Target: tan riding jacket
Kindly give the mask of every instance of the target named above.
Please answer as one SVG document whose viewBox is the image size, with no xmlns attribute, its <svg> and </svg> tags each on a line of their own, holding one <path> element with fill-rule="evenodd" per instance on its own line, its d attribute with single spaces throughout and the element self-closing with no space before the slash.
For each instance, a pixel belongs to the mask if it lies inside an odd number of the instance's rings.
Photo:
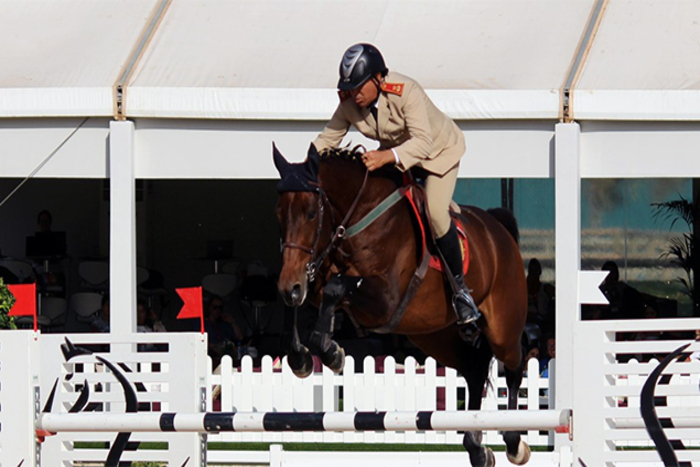
<svg viewBox="0 0 700 467">
<path fill-rule="evenodd" d="M 351 125 L 368 138 L 379 141 L 381 149 L 394 149 L 400 161 L 398 168 L 404 171 L 416 165 L 436 175 L 442 175 L 458 164 L 465 151 L 464 136 L 455 123 L 436 107 L 419 84 L 410 78 L 391 71 L 384 80 L 377 104 L 378 114 L 378 125 L 369 109 L 359 107 L 351 97 L 341 100 L 332 118 L 314 142 L 319 151 L 331 147 L 338 147 Z"/>
</svg>

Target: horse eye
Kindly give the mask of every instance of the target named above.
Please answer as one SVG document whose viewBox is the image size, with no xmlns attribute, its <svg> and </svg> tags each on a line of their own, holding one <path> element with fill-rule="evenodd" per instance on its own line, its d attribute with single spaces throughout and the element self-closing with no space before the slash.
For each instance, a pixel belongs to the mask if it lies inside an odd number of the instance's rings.
<svg viewBox="0 0 700 467">
<path fill-rule="evenodd" d="M 315 218 L 316 214 L 316 210 L 312 210 L 307 213 L 307 220 L 313 220 Z"/>
</svg>

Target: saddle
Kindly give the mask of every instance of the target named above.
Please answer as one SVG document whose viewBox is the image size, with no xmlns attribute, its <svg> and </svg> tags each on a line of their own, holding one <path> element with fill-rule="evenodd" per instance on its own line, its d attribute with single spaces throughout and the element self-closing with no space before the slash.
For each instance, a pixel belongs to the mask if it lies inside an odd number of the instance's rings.
<svg viewBox="0 0 700 467">
<path fill-rule="evenodd" d="M 432 229 L 424 190 L 422 186 L 410 180 L 411 188 L 406 195 L 413 210 L 414 218 L 417 222 L 418 226 L 418 235 L 423 246 L 421 251 L 428 251 L 431 255 L 429 267 L 440 272 L 444 273 L 442 262 L 437 254 L 435 243 L 435 235 Z M 469 244 L 466 232 L 466 225 L 468 221 L 463 215 L 458 204 L 452 201 L 450 205 L 450 215 L 456 227 L 460 240 L 463 264 L 463 273 L 466 277 L 469 267 Z"/>
</svg>

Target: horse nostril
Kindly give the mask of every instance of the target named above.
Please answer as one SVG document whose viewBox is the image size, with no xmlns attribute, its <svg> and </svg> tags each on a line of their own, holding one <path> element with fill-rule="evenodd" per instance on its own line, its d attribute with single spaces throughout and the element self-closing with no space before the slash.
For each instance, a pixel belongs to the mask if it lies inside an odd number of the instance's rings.
<svg viewBox="0 0 700 467">
<path fill-rule="evenodd" d="M 301 297 L 301 285 L 299 284 L 295 284 L 291 292 L 291 298 L 293 303 L 298 304 Z"/>
</svg>

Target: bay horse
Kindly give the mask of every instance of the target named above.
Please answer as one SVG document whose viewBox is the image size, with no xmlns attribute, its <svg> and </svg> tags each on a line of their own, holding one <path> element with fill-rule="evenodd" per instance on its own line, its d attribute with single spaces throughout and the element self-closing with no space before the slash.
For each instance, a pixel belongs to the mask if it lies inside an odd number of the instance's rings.
<svg viewBox="0 0 700 467">
<path fill-rule="evenodd" d="M 345 149 L 327 151 L 320 156 L 312 143 L 304 163 L 289 163 L 273 144 L 273 159 L 281 177 L 278 187 L 279 198 L 276 210 L 281 229 L 283 263 L 277 286 L 286 304 L 295 309 L 292 318 L 284 314 L 289 364 L 299 377 L 308 376 L 313 367 L 309 350 L 300 343 L 296 328 L 296 308 L 308 301 L 319 309 L 319 317 L 310 341 L 324 363 L 336 372 L 342 371 L 344 352 L 331 338 L 334 310 L 342 308 L 360 331 L 389 332 L 406 335 L 417 347 L 443 365 L 458 370 L 466 379 L 469 394 L 468 410 L 479 410 L 493 355 L 504 363 L 508 390 L 508 409 L 517 410 L 517 398 L 523 372 L 521 343 L 527 312 L 526 278 L 517 242 L 517 224 L 510 211 L 494 211 L 494 215 L 475 207 L 461 207 L 461 214 L 469 245 L 470 265 L 465 279 L 482 314 L 478 324 L 478 338 L 466 340 L 456 324 L 456 316 L 451 303 L 452 292 L 443 273 L 425 267 L 426 252 L 416 226 L 420 227 L 398 170 L 387 167 L 369 174 L 360 159 L 361 151 Z M 481 444 L 481 432 L 466 432 L 463 442 L 474 467 L 494 465 L 493 452 Z M 520 466 L 529 460 L 530 449 L 517 432 L 506 432 L 504 436 L 508 460 Z M 419 270 L 425 276 L 416 280 Z"/>
</svg>

